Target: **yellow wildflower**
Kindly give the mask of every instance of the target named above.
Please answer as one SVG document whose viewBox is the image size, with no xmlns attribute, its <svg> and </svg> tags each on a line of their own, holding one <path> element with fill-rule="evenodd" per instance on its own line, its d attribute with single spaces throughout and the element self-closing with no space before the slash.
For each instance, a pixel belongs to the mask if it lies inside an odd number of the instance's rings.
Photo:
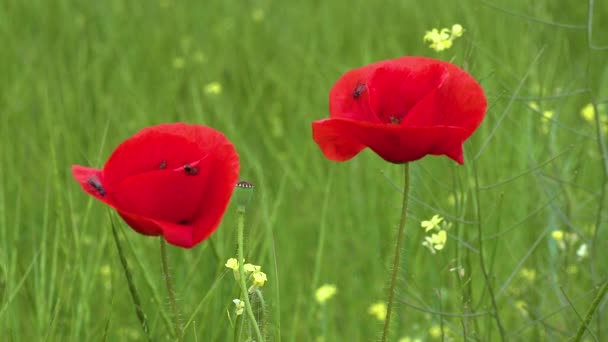
<svg viewBox="0 0 608 342">
<path fill-rule="evenodd" d="M 594 123 L 595 119 L 595 110 L 594 106 L 590 103 L 581 109 L 580 113 L 581 117 L 587 121 L 587 122 Z"/>
<path fill-rule="evenodd" d="M 464 33 L 464 28 L 459 24 L 454 24 L 451 30 L 452 36 L 457 38 L 462 36 Z"/>
<path fill-rule="evenodd" d="M 107 277 L 111 275 L 111 268 L 108 264 L 104 264 L 100 269 L 100 274 L 105 277 Z"/>
<path fill-rule="evenodd" d="M 422 41 L 430 43 L 429 47 L 439 52 L 448 49 L 452 46 L 454 40 L 462 36 L 465 31 L 461 24 L 454 24 L 451 29 L 446 28 L 440 29 L 434 28 L 430 31 L 426 31 Z"/>
<path fill-rule="evenodd" d="M 324 284 L 316 290 L 315 294 L 315 298 L 316 300 L 319 304 L 323 304 L 328 300 L 332 298 L 337 292 L 337 288 L 335 285 L 331 284 Z"/>
<path fill-rule="evenodd" d="M 421 221 L 421 227 L 425 228 L 425 232 L 427 232 L 433 229 L 438 228 L 440 223 L 443 221 L 443 217 L 439 215 L 435 215 L 429 220 L 427 220 Z"/>
<path fill-rule="evenodd" d="M 253 275 L 253 286 L 257 288 L 263 287 L 265 284 L 267 280 L 267 276 L 264 272 L 258 271 L 260 272 L 254 272 Z"/>
<path fill-rule="evenodd" d="M 537 102 L 532 101 L 528 103 L 528 105 L 531 109 L 535 111 L 539 111 L 540 110 L 539 106 Z"/>
<path fill-rule="evenodd" d="M 520 311 L 522 315 L 527 316 L 528 314 L 527 308 L 527 304 L 526 302 L 522 300 L 519 300 L 515 302 L 515 307 Z"/>
<path fill-rule="evenodd" d="M 426 236 L 425 241 L 421 244 L 426 247 L 434 254 L 438 251 L 443 249 L 445 246 L 446 241 L 447 243 L 447 234 L 445 230 L 441 230 L 437 233 L 434 233 L 430 236 Z"/>
<path fill-rule="evenodd" d="M 248 263 L 243 265 L 244 271 L 247 273 L 251 273 L 260 272 L 261 268 L 262 267 L 258 265 L 254 265 L 252 264 Z"/>
<path fill-rule="evenodd" d="M 560 249 L 564 249 L 566 248 L 565 237 L 566 236 L 564 232 L 561 230 L 554 230 L 551 234 L 552 237 L 555 241 Z"/>
<path fill-rule="evenodd" d="M 552 238 L 556 241 L 561 242 L 559 241 L 563 241 L 564 237 L 565 236 L 563 231 L 559 230 L 554 230 L 551 234 Z"/>
<path fill-rule="evenodd" d="M 399 339 L 398 342 L 421 342 L 423 341 L 419 338 L 403 337 Z"/>
<path fill-rule="evenodd" d="M 204 92 L 207 94 L 212 95 L 218 95 L 222 93 L 222 85 L 218 82 L 210 82 L 212 83 L 208 83 L 204 88 Z"/>
<path fill-rule="evenodd" d="M 429 330 L 429 334 L 432 338 L 436 339 L 440 338 L 442 334 L 441 327 L 438 325 L 432 325 Z"/>
<path fill-rule="evenodd" d="M 385 303 L 383 302 L 378 302 L 376 303 L 371 305 L 368 310 L 368 313 L 373 316 L 380 321 L 384 321 L 386 318 L 387 312 L 387 308 Z"/>
<path fill-rule="evenodd" d="M 550 128 L 552 121 L 550 120 L 554 117 L 554 112 L 550 110 L 547 110 L 542 112 L 541 121 L 541 128 L 543 133 L 545 134 L 549 133 Z"/>
<path fill-rule="evenodd" d="M 239 299 L 233 299 L 233 303 L 235 304 L 236 308 L 235 307 L 235 312 L 237 316 L 243 314 L 245 306 L 245 303 Z"/>
<path fill-rule="evenodd" d="M 229 259 L 228 259 L 225 265 L 228 268 L 238 271 L 238 262 L 236 258 L 231 258 Z"/>
<path fill-rule="evenodd" d="M 536 278 L 536 270 L 527 268 L 523 268 L 521 272 L 521 276 L 526 280 L 530 282 L 534 282 Z"/>
</svg>

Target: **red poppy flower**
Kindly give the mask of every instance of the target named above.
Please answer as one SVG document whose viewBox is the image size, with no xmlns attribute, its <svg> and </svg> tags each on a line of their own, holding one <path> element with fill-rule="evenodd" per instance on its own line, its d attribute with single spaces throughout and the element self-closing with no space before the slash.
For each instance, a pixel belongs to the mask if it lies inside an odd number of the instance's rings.
<svg viewBox="0 0 608 342">
<path fill-rule="evenodd" d="M 84 191 L 99 200 L 116 209 L 125 222 L 138 232 L 145 235 L 163 235 L 166 240 L 173 245 L 190 248 L 207 238 L 218 226 L 227 207 L 237 181 L 239 170 L 238 156 L 234 147 L 223 134 L 209 127 L 180 123 L 156 125 L 142 130 L 119 145 L 101 170 L 76 165 L 72 166 L 73 177 L 81 184 Z"/>
<path fill-rule="evenodd" d="M 460 164 L 464 163 L 462 145 L 483 120 L 488 105 L 482 88 L 469 74 L 453 64 L 431 58 L 407 56 L 395 59 L 383 61 L 349 71 L 338 80 L 330 91 L 330 118 L 312 122 L 313 138 L 327 158 L 336 161 L 346 161 L 368 147 L 388 162 L 401 163 L 417 160 L 427 155 L 446 155 Z"/>
</svg>

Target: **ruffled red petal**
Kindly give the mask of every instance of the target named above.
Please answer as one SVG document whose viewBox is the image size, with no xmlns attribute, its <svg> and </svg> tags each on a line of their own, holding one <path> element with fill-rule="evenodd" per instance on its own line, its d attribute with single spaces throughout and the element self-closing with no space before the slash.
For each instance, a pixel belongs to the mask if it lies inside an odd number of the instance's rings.
<svg viewBox="0 0 608 342">
<path fill-rule="evenodd" d="M 379 62 L 349 71 L 338 80 L 330 92 L 330 119 L 313 122 L 313 137 L 327 158 L 338 161 L 348 160 L 367 146 L 386 160 L 397 163 L 417 160 L 428 154 L 445 155 L 462 164 L 463 160 L 462 144 L 475 130 L 484 118 L 487 102 L 481 86 L 467 73 L 453 64 L 431 58 L 406 56 L 401 58 Z"/>
<path fill-rule="evenodd" d="M 163 235 L 169 243 L 179 246 L 189 248 L 194 246 L 209 236 L 219 225 L 236 185 L 239 171 L 238 155 L 232 144 L 219 132 L 206 126 L 179 124 L 164 124 L 144 129 L 118 146 L 106 164 L 103 171 L 80 166 L 73 166 L 73 175 L 86 192 L 116 209 L 123 219 L 135 230 L 146 235 Z M 91 178 L 98 182 L 91 185 Z M 104 189 L 102 195 L 98 188 Z"/>
<path fill-rule="evenodd" d="M 384 159 L 393 163 L 403 163 L 417 160 L 428 154 L 437 155 L 445 155 L 463 165 L 464 161 L 462 146 L 466 133 L 463 128 L 450 126 L 413 127 L 386 124 L 378 124 L 346 119 L 326 119 L 313 122 L 313 137 L 327 158 L 336 161 L 344 161 L 356 156 L 355 150 L 368 147 Z"/>
</svg>

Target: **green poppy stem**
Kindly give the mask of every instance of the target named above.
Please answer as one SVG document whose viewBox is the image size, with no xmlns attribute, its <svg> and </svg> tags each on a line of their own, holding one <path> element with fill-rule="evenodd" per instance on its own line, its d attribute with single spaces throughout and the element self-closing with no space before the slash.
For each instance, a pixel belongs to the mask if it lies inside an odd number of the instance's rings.
<svg viewBox="0 0 608 342">
<path fill-rule="evenodd" d="M 257 337 L 256 342 L 264 342 L 264 339 L 260 330 L 253 312 L 246 283 L 246 277 L 244 269 L 244 236 L 245 214 L 246 211 L 245 206 L 239 205 L 237 209 L 238 219 L 237 239 L 238 247 L 238 252 L 239 280 L 242 296 L 245 303 L 245 308 L 255 331 Z"/>
<path fill-rule="evenodd" d="M 120 261 L 126 277 L 130 294 L 131 294 L 132 300 L 135 307 L 135 311 L 145 336 L 146 336 L 146 340 L 151 341 L 149 333 L 149 328 L 148 324 L 147 317 L 144 312 L 139 295 L 134 282 L 132 274 L 128 265 L 124 251 L 120 243 L 117 231 L 112 215 L 110 214 L 113 238 L 119 255 Z"/>
<path fill-rule="evenodd" d="M 585 317 L 578 329 L 575 336 L 572 341 L 579 342 L 582 338 L 584 334 L 585 330 L 587 330 L 590 323 L 592 319 L 594 314 L 602 300 L 608 291 L 608 281 L 605 281 L 591 305 L 587 312 Z"/>
<path fill-rule="evenodd" d="M 169 301 L 173 315 L 173 321 L 178 341 L 183 341 L 183 333 L 182 328 L 180 322 L 180 314 L 177 303 L 176 296 L 173 284 L 172 279 L 169 272 L 168 259 L 166 249 L 166 242 L 163 236 L 160 236 L 160 246 L 161 260 L 163 276 L 164 277 L 169 299 Z"/>
<path fill-rule="evenodd" d="M 382 342 L 386 342 L 389 337 L 389 330 L 392 314 L 398 273 L 404 237 L 404 229 L 407 217 L 408 203 L 408 196 L 410 183 L 409 168 L 409 163 L 404 163 L 404 179 L 402 203 L 401 215 L 398 229 L 398 233 L 395 247 L 393 264 L 388 296 L 387 310 L 384 325 L 383 334 L 381 340 Z"/>
</svg>

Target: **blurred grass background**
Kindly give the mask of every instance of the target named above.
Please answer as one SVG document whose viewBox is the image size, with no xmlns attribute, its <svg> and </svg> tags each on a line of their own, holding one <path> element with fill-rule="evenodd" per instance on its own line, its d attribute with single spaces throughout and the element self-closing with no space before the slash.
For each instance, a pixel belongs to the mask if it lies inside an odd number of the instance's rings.
<svg viewBox="0 0 608 342">
<path fill-rule="evenodd" d="M 242 178 L 258 185 L 248 214 L 247 260 L 261 265 L 270 278 L 263 290 L 266 301 L 265 332 L 272 341 L 353 341 L 377 339 L 382 323 L 367 313 L 370 305 L 384 298 L 400 203 L 401 167 L 386 163 L 368 150 L 346 163 L 328 162 L 311 139 L 310 122 L 327 116 L 329 89 L 344 71 L 376 61 L 406 55 L 422 55 L 449 60 L 466 68 L 484 87 L 490 104 L 485 122 L 466 144 L 466 166 L 459 166 L 444 157 L 428 157 L 412 165 L 412 196 L 392 340 L 405 337 L 427 340 L 501 340 L 480 265 L 480 238 L 504 333 L 509 340 L 563 340 L 573 335 L 602 282 L 608 277 L 606 204 L 607 156 L 600 143 L 608 99 L 608 1 L 561 1 L 386 1 L 378 3 L 357 0 L 321 1 L 130 1 L 0 0 L 0 339 L 4 341 L 144 341 L 112 239 L 108 210 L 84 194 L 69 173 L 72 163 L 101 167 L 115 146 L 141 128 L 163 122 L 183 121 L 208 125 L 226 133 L 241 155 Z M 231 341 L 237 285 L 223 263 L 235 254 L 235 209 L 232 205 L 213 238 L 191 250 L 169 249 L 173 273 L 188 341 Z M 165 340 L 167 335 L 160 311 L 168 312 L 160 268 L 158 239 L 138 235 L 121 223 L 122 238 L 150 321 L 152 340 Z M 421 245 L 425 235 L 419 222 L 439 213 L 452 223 L 446 248 L 434 256 Z M 462 23 L 467 32 L 450 50 L 438 54 L 421 42 L 424 31 Z M 608 339 L 604 300 L 586 338 L 590 341 Z M 338 294 L 322 306 L 314 301 L 314 290 L 325 282 L 337 285 Z M 600 106 L 598 121 L 587 121 L 578 113 L 590 102 Z M 550 236 L 555 229 L 566 232 L 565 247 Z M 590 255 L 580 259 L 575 253 L 582 243 L 588 244 Z"/>
</svg>

